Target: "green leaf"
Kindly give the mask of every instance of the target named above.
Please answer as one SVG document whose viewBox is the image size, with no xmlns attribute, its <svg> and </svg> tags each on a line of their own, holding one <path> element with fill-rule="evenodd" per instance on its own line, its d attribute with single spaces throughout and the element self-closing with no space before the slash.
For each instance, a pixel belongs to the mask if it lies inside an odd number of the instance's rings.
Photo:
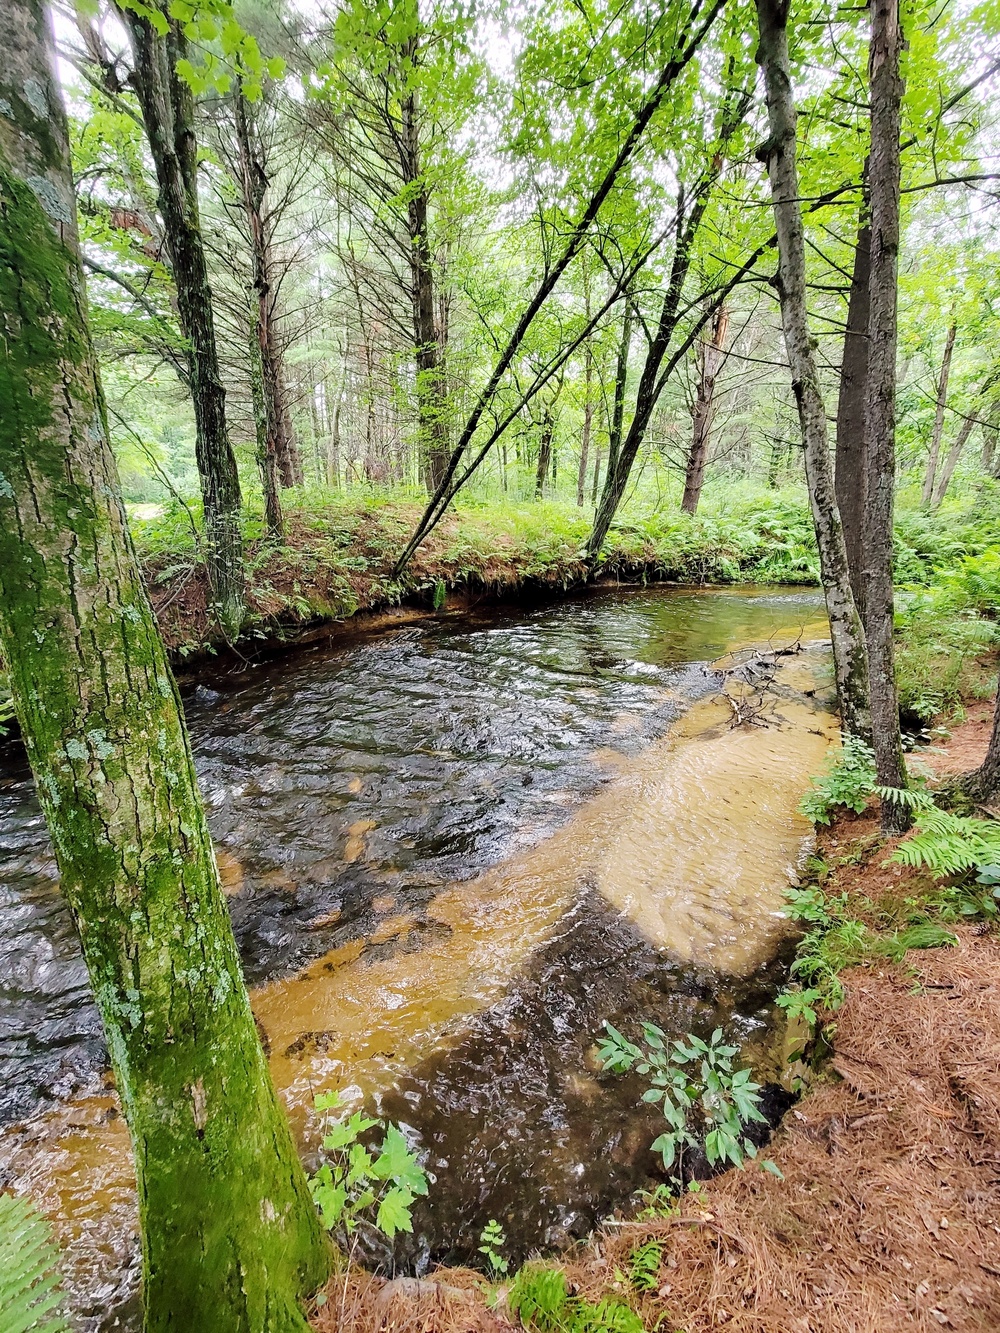
<svg viewBox="0 0 1000 1333">
<path fill-rule="evenodd" d="M 414 1200 L 413 1194 L 404 1186 L 395 1186 L 386 1193 L 379 1206 L 376 1223 L 379 1229 L 391 1240 L 399 1231 L 412 1232 L 411 1207 Z"/>
</svg>

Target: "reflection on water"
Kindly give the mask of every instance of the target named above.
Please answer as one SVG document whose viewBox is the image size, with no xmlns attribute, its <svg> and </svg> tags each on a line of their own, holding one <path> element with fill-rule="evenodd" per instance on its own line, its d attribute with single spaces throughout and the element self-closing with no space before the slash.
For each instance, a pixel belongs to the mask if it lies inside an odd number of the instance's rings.
<svg viewBox="0 0 1000 1333">
<path fill-rule="evenodd" d="M 778 946 L 780 896 L 807 830 L 791 812 L 827 741 L 825 720 L 786 690 L 783 725 L 764 732 L 729 731 L 704 664 L 735 644 L 823 633 L 817 594 L 656 591 L 604 593 L 529 613 L 443 619 L 294 659 L 198 691 L 186 703 L 222 874 L 272 1068 L 308 1147 L 311 1094 L 334 1083 L 380 1102 L 414 1131 L 441 1183 L 421 1217 L 409 1260 L 456 1251 L 491 1215 L 505 1219 L 518 1245 L 575 1232 L 642 1176 L 648 1122 L 631 1108 L 632 1090 L 597 1080 L 586 1052 L 603 1019 L 655 1014 L 679 1030 L 736 1010 L 745 1036 L 764 1023 L 765 964 Z M 125 1133 L 100 1085 L 104 1062 L 99 1030 L 26 773 L 13 767 L 0 785 L 0 951 L 4 965 L 0 1015 L 6 1119 L 35 1116 L 0 1139 L 0 1169 L 49 1204 L 75 1242 L 77 1279 L 80 1307 L 96 1312 L 112 1302 L 101 1281 L 120 1280 L 127 1226 L 106 1226 L 108 1208 L 122 1222 L 129 1210 Z"/>
</svg>

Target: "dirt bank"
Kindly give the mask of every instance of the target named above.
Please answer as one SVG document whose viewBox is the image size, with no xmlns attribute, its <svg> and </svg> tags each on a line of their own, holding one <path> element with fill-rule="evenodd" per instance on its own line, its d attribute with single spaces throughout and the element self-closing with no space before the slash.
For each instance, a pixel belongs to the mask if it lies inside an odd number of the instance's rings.
<svg viewBox="0 0 1000 1333">
<path fill-rule="evenodd" d="M 769 1151 L 784 1180 L 755 1169 L 728 1172 L 684 1200 L 678 1214 L 644 1220 L 614 1219 L 583 1248 L 560 1262 L 574 1290 L 594 1302 L 610 1297 L 632 1303 L 647 1328 L 701 1333 L 722 1328 L 748 1333 L 893 1333 L 897 1330 L 983 1330 L 1000 1328 L 1000 940 L 982 927 L 960 927 L 956 946 L 909 953 L 900 965 L 885 963 L 844 973 L 847 1001 L 825 1030 L 833 1051 L 825 1071 L 786 1118 Z M 488 1310 L 472 1274 L 442 1271 L 437 1286 L 397 1289 L 358 1273 L 335 1281 L 315 1326 L 322 1330 L 494 1330 L 510 1321 Z M 884 861 L 891 848 L 879 843 L 872 818 L 842 820 L 821 839 L 821 853 L 833 867 L 827 891 L 846 891 L 859 914 L 877 921 L 879 904 L 927 893 L 929 879 Z M 942 774 L 968 767 L 981 757 L 988 733 L 988 710 L 974 710 L 938 753 L 925 756 Z M 653 1290 L 638 1295 L 627 1281 L 630 1254 L 647 1240 L 661 1242 L 660 1263 Z"/>
</svg>

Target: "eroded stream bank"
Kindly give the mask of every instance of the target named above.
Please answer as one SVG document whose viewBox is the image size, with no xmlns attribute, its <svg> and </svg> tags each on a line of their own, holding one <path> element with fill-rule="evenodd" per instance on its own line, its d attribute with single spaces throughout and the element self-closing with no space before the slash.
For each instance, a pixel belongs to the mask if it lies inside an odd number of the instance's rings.
<svg viewBox="0 0 1000 1333">
<path fill-rule="evenodd" d="M 335 1085 L 405 1123 L 424 1152 L 434 1183 L 404 1261 L 466 1254 L 486 1219 L 500 1217 L 518 1250 L 580 1234 L 647 1174 L 651 1121 L 635 1107 L 634 1088 L 597 1079 L 587 1053 L 602 1023 L 640 1014 L 679 1032 L 725 1020 L 748 1042 L 765 1032 L 783 923 L 777 908 L 809 830 L 793 810 L 829 739 L 830 720 L 811 698 L 822 654 L 807 653 L 779 687 L 775 726 L 733 732 L 709 664 L 729 648 L 825 635 L 818 594 L 777 590 L 686 592 L 666 590 L 606 592 L 554 608 L 440 620 L 301 657 L 199 690 L 186 706 L 253 1001 L 276 1076 L 308 1154 L 314 1139 L 308 1110 L 315 1092 Z M 127 1297 L 135 1275 L 127 1140 L 104 1082 L 103 1046 L 26 773 L 4 774 L 0 858 L 5 986 L 0 1005 L 6 1128 L 0 1137 L 0 1172 L 47 1206 L 60 1227 L 77 1308 L 92 1322 Z"/>
</svg>

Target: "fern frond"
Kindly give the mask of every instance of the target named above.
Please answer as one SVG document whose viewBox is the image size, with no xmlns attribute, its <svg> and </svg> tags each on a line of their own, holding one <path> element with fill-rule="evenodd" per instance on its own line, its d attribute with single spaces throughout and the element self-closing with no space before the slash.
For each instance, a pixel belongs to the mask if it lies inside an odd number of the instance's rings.
<svg viewBox="0 0 1000 1333">
<path fill-rule="evenodd" d="M 68 1326 L 59 1310 L 61 1299 L 57 1267 L 58 1251 L 47 1222 L 26 1199 L 2 1193 L 0 1197 L 0 1333 L 68 1333 Z"/>
</svg>

